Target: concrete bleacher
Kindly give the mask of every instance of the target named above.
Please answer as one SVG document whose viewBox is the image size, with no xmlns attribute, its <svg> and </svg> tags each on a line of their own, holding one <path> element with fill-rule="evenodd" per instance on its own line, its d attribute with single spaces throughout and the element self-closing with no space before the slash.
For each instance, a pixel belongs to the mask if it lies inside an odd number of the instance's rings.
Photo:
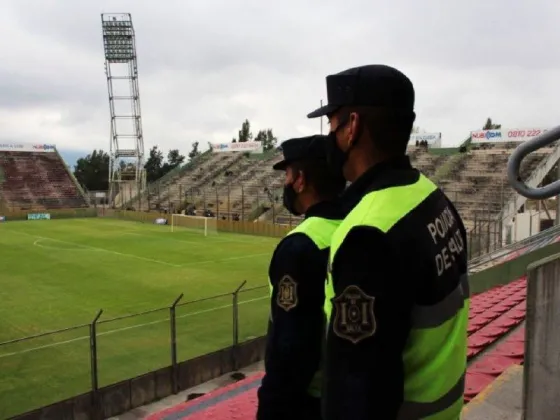
<svg viewBox="0 0 560 420">
<path fill-rule="evenodd" d="M 485 390 L 490 384 L 511 367 L 523 363 L 524 349 L 524 329 L 521 325 L 526 316 L 526 278 L 523 277 L 511 283 L 494 288 L 472 297 L 470 306 L 468 336 L 468 363 L 464 400 L 466 405 L 465 412 L 468 412 L 469 403 Z M 256 393 L 263 374 L 258 373 L 242 380 L 213 391 L 193 400 L 181 403 L 148 416 L 147 420 L 205 420 L 209 419 L 232 420 L 251 420 L 255 418 L 257 399 Z"/>
<path fill-rule="evenodd" d="M 504 204 L 512 196 L 513 192 L 507 180 L 506 166 L 512 149 L 499 147 L 474 149 L 465 154 L 465 157 L 459 165 L 451 170 L 447 177 L 438 181 L 439 185 L 453 201 L 466 223 L 467 227 L 471 227 L 472 223 L 478 218 L 488 219 L 494 217 L 501 211 Z M 521 170 L 521 175 L 524 180 L 552 150 L 552 148 L 543 148 L 527 157 L 522 163 Z"/>
<path fill-rule="evenodd" d="M 185 168 L 150 185 L 148 197 L 132 206 L 144 209 L 162 209 L 181 210 L 193 205 L 200 214 L 206 209 L 212 210 L 217 217 L 229 219 L 236 215 L 243 220 L 256 220 L 286 225 L 297 225 L 302 219 L 290 215 L 282 206 L 281 189 L 284 181 L 282 172 L 272 170 L 272 165 L 282 158 L 280 151 L 270 151 L 260 157 L 239 152 L 223 153 L 207 153 Z M 513 192 L 507 181 L 506 168 L 507 160 L 517 143 L 496 143 L 471 146 L 465 153 L 439 153 L 421 146 L 409 146 L 408 153 L 413 165 L 428 177 L 433 178 L 455 203 L 469 230 L 477 221 L 494 219 L 500 212 L 505 202 L 512 197 Z M 530 174 L 553 149 L 549 147 L 535 152 L 522 162 L 521 172 L 524 177 Z"/>
<path fill-rule="evenodd" d="M 1 151 L 0 156 L 0 167 L 3 173 L 4 181 L 0 183 L 0 194 L 6 206 L 13 210 L 20 209 L 54 209 L 87 207 L 87 202 L 75 181 L 68 171 L 63 160 L 57 153 L 29 152 Z"/>
</svg>

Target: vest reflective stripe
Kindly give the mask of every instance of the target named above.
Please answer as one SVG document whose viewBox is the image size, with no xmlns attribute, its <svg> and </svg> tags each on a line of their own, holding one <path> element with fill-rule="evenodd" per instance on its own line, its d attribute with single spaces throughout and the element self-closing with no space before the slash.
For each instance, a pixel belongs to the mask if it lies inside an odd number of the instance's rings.
<svg viewBox="0 0 560 420">
<path fill-rule="evenodd" d="M 326 219 L 318 217 L 309 217 L 288 233 L 286 237 L 296 233 L 302 233 L 309 237 L 321 252 L 322 251 L 329 248 L 332 235 L 339 225 L 341 220 Z M 321 395 L 322 382 L 321 377 L 321 369 L 315 373 L 315 374 L 308 388 L 309 395 L 319 398 Z M 269 287 L 270 293 L 272 296 L 273 288 L 269 278 Z"/>
<path fill-rule="evenodd" d="M 452 408 L 457 401 L 462 402 L 459 406 L 459 413 L 462 407 L 465 382 L 465 375 L 462 375 L 460 379 L 449 391 L 436 401 L 424 403 L 406 401 L 401 407 L 397 416 L 397 420 L 416 420 L 420 419 L 429 420 L 459 420 L 457 409 L 445 414 L 446 409 Z"/>
<path fill-rule="evenodd" d="M 466 364 L 466 349 L 469 297 L 468 279 L 465 274 L 455 290 L 435 305 L 413 307 L 411 314 L 412 327 L 403 354 L 405 376 L 404 393 L 404 400 L 398 420 L 426 418 L 433 420 L 454 420 L 459 418 L 462 405 Z M 328 276 L 325 292 L 325 310 L 327 321 L 331 322 L 332 300 L 335 295 L 332 279 L 331 269 L 338 249 L 351 229 L 356 226 L 372 226 L 386 233 L 400 220 L 420 204 L 438 188 L 422 174 L 416 183 L 410 185 L 394 187 L 368 193 L 348 215 L 334 234 L 331 243 Z"/>
<path fill-rule="evenodd" d="M 417 329 L 434 328 L 455 317 L 458 311 L 465 305 L 465 301 L 470 295 L 469 289 L 468 276 L 465 274 L 461 276 L 459 284 L 452 292 L 439 302 L 433 305 L 427 306 L 419 305 L 415 305 L 412 310 L 412 327 Z"/>
</svg>

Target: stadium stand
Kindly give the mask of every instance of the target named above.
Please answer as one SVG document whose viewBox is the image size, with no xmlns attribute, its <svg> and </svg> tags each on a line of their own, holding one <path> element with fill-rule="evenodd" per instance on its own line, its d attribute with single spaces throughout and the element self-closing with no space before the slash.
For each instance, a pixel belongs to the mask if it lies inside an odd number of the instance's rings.
<svg viewBox="0 0 560 420">
<path fill-rule="evenodd" d="M 494 288 L 472 297 L 469 316 L 468 343 L 468 355 L 469 365 L 467 371 L 464 399 L 467 404 L 480 393 L 494 380 L 511 366 L 523 363 L 524 347 L 524 327 L 516 328 L 524 321 L 526 312 L 526 278 L 523 277 L 511 283 Z M 192 400 L 161 411 L 148 417 L 148 420 L 177 420 L 181 419 L 194 420 L 218 419 L 223 420 L 254 420 L 257 401 L 256 392 L 263 374 L 260 373 Z"/>
<path fill-rule="evenodd" d="M 0 151 L 0 165 L 4 178 L 4 182 L 0 183 L 0 194 L 4 202 L 4 206 L 13 210 L 18 209 L 48 209 L 77 208 L 88 207 L 87 202 L 79 187 L 70 173 L 61 157 L 56 153 L 12 151 Z"/>
<path fill-rule="evenodd" d="M 179 170 L 151 184 L 147 196 L 136 196 L 128 202 L 127 207 L 149 210 L 162 209 L 172 211 L 180 211 L 191 208 L 198 212 L 210 209 L 219 219 L 234 219 L 266 221 L 286 225 L 297 225 L 301 219 L 291 215 L 283 208 L 281 198 L 282 174 L 271 169 L 272 164 L 281 157 L 278 151 L 270 151 L 260 156 L 239 152 L 214 153 L 207 152 Z M 473 144 L 462 153 L 457 149 L 448 149 L 449 153 L 439 153 L 434 149 L 413 145 L 409 146 L 408 153 L 414 165 L 440 185 L 455 203 L 469 229 L 482 220 L 487 221 L 496 217 L 513 193 L 506 180 L 506 163 L 517 143 Z M 550 146 L 536 152 L 522 163 L 522 176 L 529 175 L 552 150 Z"/>
</svg>

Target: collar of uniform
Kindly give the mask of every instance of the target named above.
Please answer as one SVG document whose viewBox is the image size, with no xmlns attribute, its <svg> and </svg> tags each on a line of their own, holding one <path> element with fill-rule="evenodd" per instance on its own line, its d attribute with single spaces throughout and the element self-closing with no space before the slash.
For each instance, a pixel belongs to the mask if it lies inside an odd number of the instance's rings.
<svg viewBox="0 0 560 420">
<path fill-rule="evenodd" d="M 399 185 L 401 182 L 393 182 L 392 177 L 387 177 L 389 172 L 407 172 L 413 169 L 408 156 L 404 155 L 386 160 L 375 165 L 370 168 L 348 187 L 344 193 L 343 200 L 345 206 L 354 207 L 361 199 L 368 192 L 390 186 L 394 183 Z"/>
<path fill-rule="evenodd" d="M 315 204 L 310 207 L 306 213 L 305 216 L 306 219 L 310 217 L 320 217 L 328 219 L 343 219 L 345 214 L 342 214 L 339 203 L 335 201 L 324 201 Z"/>
</svg>

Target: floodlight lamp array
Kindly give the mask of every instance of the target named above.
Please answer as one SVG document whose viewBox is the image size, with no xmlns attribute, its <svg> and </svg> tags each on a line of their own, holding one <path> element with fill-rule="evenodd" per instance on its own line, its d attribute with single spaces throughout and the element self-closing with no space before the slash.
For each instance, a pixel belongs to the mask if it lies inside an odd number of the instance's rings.
<svg viewBox="0 0 560 420">
<path fill-rule="evenodd" d="M 126 39 L 112 38 L 104 37 L 105 58 L 109 61 L 119 61 L 117 62 L 128 61 L 134 59 L 134 47 L 132 39 Z"/>
<path fill-rule="evenodd" d="M 115 62 L 126 62 L 134 59 L 134 49 L 133 38 L 134 34 L 131 21 L 102 21 L 104 44 L 105 53 L 105 57 L 108 61 Z"/>
</svg>

